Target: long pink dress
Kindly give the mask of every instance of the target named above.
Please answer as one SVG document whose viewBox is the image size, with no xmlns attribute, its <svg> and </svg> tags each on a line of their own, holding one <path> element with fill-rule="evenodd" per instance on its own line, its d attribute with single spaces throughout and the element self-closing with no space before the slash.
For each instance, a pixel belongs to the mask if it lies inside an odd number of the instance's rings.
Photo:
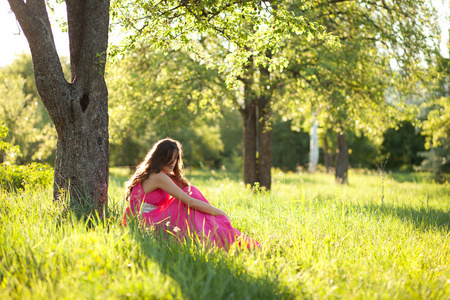
<svg viewBox="0 0 450 300">
<path fill-rule="evenodd" d="M 210 242 L 214 245 L 227 249 L 236 242 L 242 247 L 253 248 L 259 246 L 258 242 L 244 235 L 232 226 L 230 222 L 225 216 L 214 216 L 192 209 L 177 199 L 171 196 L 161 189 L 157 189 L 149 193 L 145 193 L 140 183 L 132 189 L 130 197 L 130 202 L 124 213 L 123 224 L 126 225 L 127 219 L 132 216 L 139 216 L 142 221 L 148 226 L 154 226 L 159 229 L 163 228 L 167 231 L 172 231 L 177 237 L 188 236 L 198 237 L 203 242 Z M 207 200 L 196 187 L 190 185 L 182 190 L 196 199 L 209 203 Z"/>
</svg>

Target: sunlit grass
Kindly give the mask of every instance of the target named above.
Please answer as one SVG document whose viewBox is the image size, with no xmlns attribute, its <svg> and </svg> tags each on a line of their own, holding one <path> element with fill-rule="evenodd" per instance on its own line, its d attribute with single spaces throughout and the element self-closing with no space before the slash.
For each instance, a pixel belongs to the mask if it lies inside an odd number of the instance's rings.
<svg viewBox="0 0 450 300">
<path fill-rule="evenodd" d="M 450 251 L 449 247 L 450 207 L 450 186 L 427 182 L 426 175 L 390 174 L 380 176 L 375 172 L 350 172 L 348 186 L 336 185 L 331 174 L 286 174 L 274 171 L 272 191 L 268 193 L 263 190 L 253 193 L 246 189 L 238 174 L 189 170 L 186 177 L 215 205 L 228 212 L 235 227 L 261 242 L 261 249 L 256 251 L 233 251 L 228 253 L 215 249 L 206 249 L 189 242 L 184 244 L 120 226 L 120 214 L 124 206 L 124 183 L 130 175 L 127 169 L 112 169 L 111 173 L 110 196 L 111 218 L 93 226 L 69 216 L 61 217 L 61 208 L 51 200 L 51 190 L 38 190 L 15 193 L 0 192 L 0 299 L 88 299 L 101 298 L 112 299 L 171 298 L 206 299 L 251 299 L 298 298 L 325 299 L 329 298 L 356 299 L 450 299 Z"/>
</svg>

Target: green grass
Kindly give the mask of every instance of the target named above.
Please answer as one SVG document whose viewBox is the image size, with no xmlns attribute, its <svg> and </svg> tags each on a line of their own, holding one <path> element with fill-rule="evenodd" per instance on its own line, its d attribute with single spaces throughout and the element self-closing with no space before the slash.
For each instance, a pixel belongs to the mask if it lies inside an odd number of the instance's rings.
<svg viewBox="0 0 450 300">
<path fill-rule="evenodd" d="M 120 224 L 124 201 L 124 182 L 131 176 L 126 169 L 111 169 L 110 199 L 111 218 L 92 227 L 70 216 L 62 217 L 61 208 L 51 200 L 51 190 L 29 190 L 17 193 L 0 192 L 0 299 L 134 299 L 151 298 L 229 299 L 450 299 L 450 251 L 449 247 L 450 211 L 450 186 L 427 182 L 427 175 L 407 174 L 390 174 L 380 177 L 377 173 L 361 172 L 349 174 L 350 186 L 336 185 L 331 174 L 291 174 L 275 173 L 272 191 L 252 193 L 246 190 L 238 175 L 221 172 L 188 171 L 187 175 L 192 184 L 196 185 L 212 203 L 228 212 L 235 227 L 259 241 L 263 247 L 256 251 L 225 251 L 204 248 L 189 241 L 183 244 L 131 228 L 123 228 Z"/>
</svg>

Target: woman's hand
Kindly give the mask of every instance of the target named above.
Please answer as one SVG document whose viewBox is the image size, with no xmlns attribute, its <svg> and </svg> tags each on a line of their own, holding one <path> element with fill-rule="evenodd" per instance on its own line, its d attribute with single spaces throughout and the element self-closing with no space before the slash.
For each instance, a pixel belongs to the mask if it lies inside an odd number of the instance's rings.
<svg viewBox="0 0 450 300">
<path fill-rule="evenodd" d="M 231 219 L 226 213 L 225 216 L 230 222 L 231 224 Z"/>
<path fill-rule="evenodd" d="M 231 223 L 231 219 L 223 210 L 222 212 L 223 214 L 222 215 L 226 217 L 229 222 Z"/>
</svg>

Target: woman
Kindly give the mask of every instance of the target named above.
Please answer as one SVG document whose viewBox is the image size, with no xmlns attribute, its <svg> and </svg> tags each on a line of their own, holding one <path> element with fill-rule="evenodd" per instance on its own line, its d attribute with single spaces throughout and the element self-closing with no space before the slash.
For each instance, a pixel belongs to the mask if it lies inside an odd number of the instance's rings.
<svg viewBox="0 0 450 300">
<path fill-rule="evenodd" d="M 136 171 L 127 185 L 127 196 L 129 203 L 125 211 L 123 222 L 126 226 L 127 219 L 135 215 L 148 226 L 153 226 L 171 231 L 178 236 L 191 236 L 198 237 L 202 241 L 227 249 L 236 241 L 242 246 L 253 247 L 260 244 L 245 236 L 231 226 L 230 217 L 223 211 L 211 205 L 197 188 L 188 184 L 183 175 L 182 148 L 180 142 L 167 138 L 157 142 L 148 153 L 142 163 L 138 166 Z"/>
</svg>

